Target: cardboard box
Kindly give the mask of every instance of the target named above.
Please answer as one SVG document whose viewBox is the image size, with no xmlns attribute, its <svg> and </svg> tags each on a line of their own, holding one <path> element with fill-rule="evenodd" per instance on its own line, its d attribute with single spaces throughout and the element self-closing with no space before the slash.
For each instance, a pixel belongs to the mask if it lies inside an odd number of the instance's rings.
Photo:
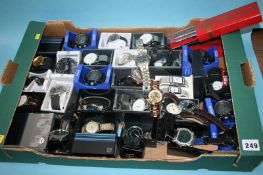
<svg viewBox="0 0 263 175">
<path fill-rule="evenodd" d="M 0 98 L 1 109 L 0 112 L 0 145 L 1 149 L 0 156 L 1 161 L 6 162 L 21 162 L 36 163 L 41 162 L 51 164 L 85 166 L 126 168 L 169 169 L 198 169 L 221 170 L 244 171 L 251 171 L 262 161 L 263 157 L 262 144 L 263 144 L 262 129 L 254 93 L 253 88 L 254 81 L 252 77 L 253 73 L 250 62 L 247 60 L 242 41 L 240 31 L 221 36 L 224 49 L 224 53 L 230 81 L 234 111 L 236 118 L 236 124 L 240 149 L 236 151 L 216 151 L 211 154 L 203 154 L 197 157 L 177 152 L 168 152 L 166 145 L 161 145 L 156 148 L 146 148 L 144 159 L 127 159 L 99 157 L 86 157 L 59 155 L 41 153 L 29 148 L 5 144 L 5 139 L 14 115 L 24 84 L 25 80 L 30 68 L 32 60 L 36 53 L 41 37 L 46 36 L 52 36 L 61 37 L 65 36 L 67 30 L 71 30 L 75 32 L 84 32 L 89 30 L 89 28 L 82 29 L 76 27 L 69 21 L 49 21 L 48 23 L 38 22 L 30 22 L 14 61 L 9 61 L 3 73 L 2 80 L 4 84 Z M 160 32 L 164 32 L 166 36 L 179 30 L 179 29 L 186 28 L 194 24 L 199 19 L 194 19 L 187 26 L 181 27 L 136 28 L 100 28 L 99 32 Z M 256 149 L 246 148 L 249 143 L 258 143 Z"/>
</svg>

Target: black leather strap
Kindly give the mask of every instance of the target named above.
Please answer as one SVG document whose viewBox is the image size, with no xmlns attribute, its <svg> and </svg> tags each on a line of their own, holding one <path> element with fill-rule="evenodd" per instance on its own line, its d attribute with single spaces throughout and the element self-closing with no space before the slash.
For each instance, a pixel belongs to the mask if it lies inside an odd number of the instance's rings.
<svg viewBox="0 0 263 175">
<path fill-rule="evenodd" d="M 51 95 L 51 106 L 53 110 L 60 110 L 60 95 L 58 94 L 54 95 Z"/>
</svg>

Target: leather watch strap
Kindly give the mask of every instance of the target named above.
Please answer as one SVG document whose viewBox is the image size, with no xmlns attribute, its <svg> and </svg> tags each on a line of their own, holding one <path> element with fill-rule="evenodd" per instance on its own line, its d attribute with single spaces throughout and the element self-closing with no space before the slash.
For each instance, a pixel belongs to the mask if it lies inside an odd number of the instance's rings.
<svg viewBox="0 0 263 175">
<path fill-rule="evenodd" d="M 60 95 L 58 94 L 54 95 L 51 95 L 51 106 L 53 110 L 60 110 Z"/>
<path fill-rule="evenodd" d="M 196 109 L 192 112 L 194 112 L 194 114 L 204 118 L 211 122 L 215 124 L 225 132 L 228 130 L 228 127 L 225 125 L 224 124 L 221 120 L 213 116 L 209 113 L 203 110 L 197 109 Z"/>
</svg>

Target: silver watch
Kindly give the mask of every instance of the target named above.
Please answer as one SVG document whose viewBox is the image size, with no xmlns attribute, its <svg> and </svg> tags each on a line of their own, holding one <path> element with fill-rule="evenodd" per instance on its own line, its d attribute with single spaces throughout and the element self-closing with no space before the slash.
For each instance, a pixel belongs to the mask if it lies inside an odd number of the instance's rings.
<svg viewBox="0 0 263 175">
<path fill-rule="evenodd" d="M 143 51 L 142 47 L 139 47 L 139 52 L 135 59 L 135 62 L 137 66 L 141 71 L 142 75 L 143 87 L 143 91 L 145 92 L 149 92 L 150 90 L 150 80 L 149 65 L 151 57 L 147 53 Z M 142 44 L 142 40 L 140 38 L 137 43 L 137 46 L 140 46 L 140 41 Z"/>
</svg>

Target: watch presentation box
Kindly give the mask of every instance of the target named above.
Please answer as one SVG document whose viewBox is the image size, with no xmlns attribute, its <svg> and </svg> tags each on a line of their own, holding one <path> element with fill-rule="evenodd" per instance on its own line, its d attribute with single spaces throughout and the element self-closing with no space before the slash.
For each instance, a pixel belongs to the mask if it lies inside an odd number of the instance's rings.
<svg viewBox="0 0 263 175">
<path fill-rule="evenodd" d="M 79 64 L 81 57 L 81 52 L 79 51 L 58 51 L 56 55 L 56 67 L 55 74 L 61 74 L 62 77 L 65 74 L 72 74 L 73 77 L 77 69 L 77 65 Z"/>
<path fill-rule="evenodd" d="M 102 32 L 100 36 L 100 38 L 98 48 L 101 49 L 130 49 L 131 39 L 132 34 L 130 33 L 118 33 Z"/>
<path fill-rule="evenodd" d="M 106 49 L 99 49 L 101 50 L 95 49 L 90 49 L 88 50 L 84 50 L 81 57 L 80 64 L 86 65 L 86 66 L 103 67 L 107 66 L 108 64 L 112 64 L 113 54 L 114 54 L 114 50 Z"/>
<path fill-rule="evenodd" d="M 131 47 L 133 49 L 137 49 L 136 42 L 138 39 L 142 39 L 143 43 L 144 44 L 146 48 L 158 47 L 163 48 L 161 47 L 165 48 L 166 44 L 166 41 L 165 34 L 161 32 L 152 32 L 148 33 L 134 33 L 132 34 Z"/>
<path fill-rule="evenodd" d="M 74 102 L 73 99 L 75 98 L 75 94 L 73 91 L 73 77 L 69 78 L 72 82 L 59 79 L 53 79 L 48 89 L 43 102 L 41 106 L 41 110 L 44 111 L 61 113 L 65 113 L 68 108 L 69 104 Z"/>
<path fill-rule="evenodd" d="M 116 110 L 110 112 L 94 112 L 74 111 L 74 115 L 68 107 L 76 105 L 78 99 L 71 99 L 76 96 L 72 79 L 65 81 L 66 77 L 52 77 L 52 81 L 47 91 L 41 108 L 46 110 L 39 112 L 44 115 L 48 113 L 61 113 L 63 117 L 70 117 L 71 121 L 70 128 L 75 133 L 80 133 L 84 124 L 87 124 L 89 117 L 93 117 L 92 120 L 100 126 L 100 124 L 108 124 L 113 118 L 115 125 L 115 130 L 111 134 L 117 134 L 117 147 L 120 140 L 119 135 L 126 135 L 125 131 L 130 127 L 136 131 L 134 137 L 146 138 L 143 158 L 136 158 L 108 157 L 96 155 L 80 154 L 72 154 L 72 145 L 61 145 L 66 147 L 66 152 L 59 151 L 52 153 L 41 146 L 41 152 L 25 144 L 22 148 L 17 140 L 17 133 L 23 133 L 25 124 L 18 125 L 15 120 L 19 119 L 17 111 L 18 106 L 24 85 L 32 63 L 32 58 L 40 55 L 37 51 L 43 37 L 48 37 L 65 38 L 67 30 L 72 30 L 76 32 L 86 32 L 92 29 L 88 28 L 83 29 L 75 27 L 70 21 L 34 22 L 29 23 L 20 47 L 14 60 L 9 62 L 4 71 L 5 79 L 1 78 L 4 85 L 0 97 L 1 110 L 0 111 L 0 145 L 1 149 L 0 154 L 0 160 L 3 162 L 24 162 L 37 163 L 41 162 L 50 164 L 63 165 L 120 168 L 156 169 L 169 170 L 195 170 L 200 169 L 238 171 L 251 171 L 261 162 L 263 157 L 262 144 L 262 129 L 253 87 L 249 82 L 253 82 L 251 67 L 247 59 L 244 48 L 240 31 L 227 34 L 219 38 L 222 42 L 223 46 L 224 56 L 219 58 L 219 65 L 228 70 L 229 84 L 231 88 L 233 108 L 235 116 L 235 122 L 237 130 L 237 149 L 228 150 L 218 149 L 198 154 L 191 153 L 195 147 L 189 147 L 183 151 L 181 147 L 176 147 L 170 148 L 166 142 L 150 142 L 157 139 L 159 131 L 167 128 L 159 128 L 157 133 L 153 133 L 150 129 L 157 125 L 155 118 L 151 117 L 151 112 L 126 111 L 118 108 L 117 103 L 117 93 L 129 91 L 133 97 L 140 96 L 134 108 L 139 109 L 143 103 L 140 97 L 144 97 L 143 91 L 131 89 L 117 89 L 114 98 L 114 106 Z M 128 45 L 126 49 L 130 48 L 131 37 L 132 33 L 144 33 L 159 32 L 164 33 L 166 37 L 182 29 L 186 29 L 200 21 L 199 19 L 191 20 L 189 24 L 183 27 L 121 28 L 99 28 L 98 33 L 111 33 L 106 37 L 101 36 L 101 40 L 99 45 L 99 49 L 105 49 L 106 43 L 122 40 L 118 44 Z M 56 88 L 60 81 L 62 85 L 67 85 L 69 91 L 68 98 L 64 99 L 69 102 L 63 102 L 63 88 Z M 115 35 L 108 41 L 109 36 L 116 33 L 118 34 L 127 33 L 129 37 L 126 44 L 124 39 Z M 56 54 L 45 52 L 42 56 L 50 56 L 55 61 L 51 71 L 55 72 Z M 198 147 L 202 147 L 202 141 L 197 134 L 195 144 L 199 143 Z M 100 115 L 104 116 L 105 121 L 96 121 Z M 164 121 L 160 118 L 160 122 L 172 123 L 173 118 L 168 118 L 172 120 Z M 184 119 L 178 120 L 176 124 L 180 125 L 184 123 Z M 201 127 L 208 129 L 206 133 L 210 131 L 210 125 Z M 74 135 L 70 135 L 70 143 L 73 143 Z M 81 126 L 77 125 L 79 120 L 84 120 Z M 137 127 L 142 129 L 145 133 L 140 135 L 140 131 Z M 96 136 L 104 128 L 100 128 L 96 132 Z M 51 103 L 51 94 L 54 99 L 53 106 Z M 117 120 L 124 118 L 124 124 Z M 194 121 L 186 123 L 191 127 Z M 60 106 L 60 110 L 52 110 L 52 106 L 56 109 Z M 113 125 L 109 124 L 108 126 L 110 131 Z M 186 130 L 179 130 L 189 134 Z M 49 126 L 44 128 L 49 131 Z M 14 138 L 17 141 L 9 141 Z M 103 42 L 104 47 L 100 47 Z M 114 42 L 109 45 L 114 46 Z M 127 103 L 128 107 L 132 103 Z M 185 138 L 194 138 L 192 137 L 182 137 Z M 248 126 L 254 126 L 248 129 Z M 101 140 L 96 137 L 95 140 Z M 83 151 L 89 151 L 88 148 Z M 124 95 L 122 98 L 127 99 Z"/>
</svg>

